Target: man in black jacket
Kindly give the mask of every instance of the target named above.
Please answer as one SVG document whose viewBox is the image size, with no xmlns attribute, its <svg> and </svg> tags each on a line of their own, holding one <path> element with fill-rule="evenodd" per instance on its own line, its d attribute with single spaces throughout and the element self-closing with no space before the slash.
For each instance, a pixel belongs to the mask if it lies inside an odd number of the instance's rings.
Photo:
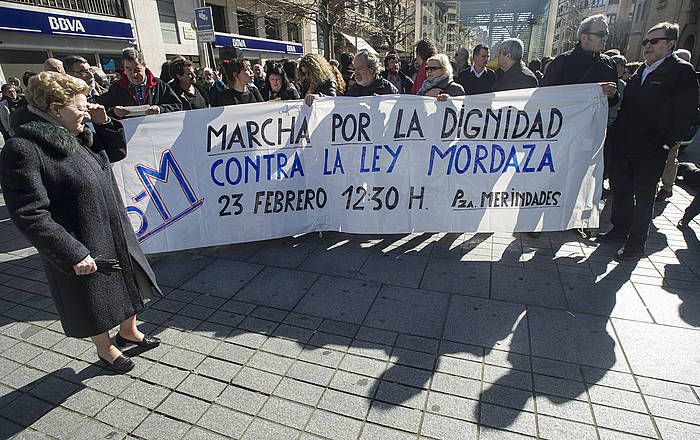
<svg viewBox="0 0 700 440">
<path fill-rule="evenodd" d="M 617 252 L 621 260 L 635 260 L 643 256 L 650 223 L 652 219 L 654 201 L 657 184 L 662 174 L 670 148 L 687 134 L 697 115 L 698 97 L 698 82 L 693 66 L 672 54 L 678 38 L 679 28 L 677 24 L 659 23 L 651 28 L 643 41 L 645 61 L 630 78 L 625 89 L 625 96 L 616 122 L 610 167 L 613 201 L 611 216 L 613 227 L 609 232 L 599 237 L 599 241 L 624 241 L 626 245 Z"/>
<path fill-rule="evenodd" d="M 381 66 L 379 58 L 366 50 L 361 50 L 355 56 L 353 62 L 356 83 L 351 86 L 347 91 L 346 96 L 354 97 L 393 94 L 399 93 L 396 87 L 380 75 Z"/>
<path fill-rule="evenodd" d="M 400 70 L 401 65 L 401 61 L 397 53 L 388 53 L 384 60 L 384 66 L 385 70 L 381 73 L 382 77 L 393 84 L 401 94 L 412 94 L 413 80 Z"/>
<path fill-rule="evenodd" d="M 147 68 L 142 54 L 134 48 L 127 48 L 122 51 L 122 60 L 124 68 L 119 81 L 111 85 L 108 92 L 100 96 L 97 101 L 105 107 L 110 115 L 120 118 L 128 117 L 130 113 L 128 106 L 150 105 L 145 114 L 147 115 L 178 111 L 182 110 L 182 104 L 180 100 L 168 85 L 153 75 L 151 71 Z"/>
<path fill-rule="evenodd" d="M 470 95 L 486 93 L 492 92 L 496 81 L 496 75 L 494 71 L 486 67 L 489 57 L 489 48 L 479 43 L 474 49 L 472 54 L 473 62 L 472 66 L 468 69 L 459 73 L 457 81 L 464 89 L 466 95 Z"/>
<path fill-rule="evenodd" d="M 498 64 L 499 68 L 496 72 L 496 76 L 495 91 L 501 91 L 539 87 L 536 76 L 522 63 L 523 45 L 522 40 L 515 38 L 510 38 L 502 41 L 498 50 Z"/>
<path fill-rule="evenodd" d="M 608 98 L 610 107 L 614 105 L 619 101 L 619 95 L 617 91 L 617 69 L 611 58 L 601 52 L 605 49 L 609 33 L 606 16 L 598 14 L 586 18 L 581 22 L 577 32 L 578 42 L 573 49 L 558 56 L 551 62 L 540 85 L 545 86 L 592 83 L 600 83 L 604 93 Z"/>
</svg>

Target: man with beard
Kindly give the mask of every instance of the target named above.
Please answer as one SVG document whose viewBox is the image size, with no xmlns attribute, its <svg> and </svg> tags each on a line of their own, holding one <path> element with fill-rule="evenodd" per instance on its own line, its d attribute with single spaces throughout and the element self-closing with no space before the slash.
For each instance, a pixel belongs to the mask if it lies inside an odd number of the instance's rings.
<svg viewBox="0 0 700 440">
<path fill-rule="evenodd" d="M 396 87 L 380 75 L 381 66 L 379 58 L 366 50 L 362 50 L 355 55 L 353 62 L 356 83 L 349 88 L 346 96 L 354 97 L 393 94 L 399 93 Z"/>
<path fill-rule="evenodd" d="M 645 255 L 645 246 L 652 217 L 657 184 L 663 172 L 670 148 L 678 141 L 684 138 L 697 117 L 698 99 L 698 82 L 693 66 L 673 54 L 678 39 L 679 25 L 664 22 L 651 27 L 642 42 L 645 61 L 630 78 L 625 89 L 625 96 L 616 123 L 611 153 L 610 172 L 613 199 L 611 217 L 612 229 L 599 237 L 598 241 L 619 241 L 625 244 L 618 252 L 619 260 L 637 260 Z"/>
<path fill-rule="evenodd" d="M 397 53 L 388 53 L 384 60 L 384 65 L 385 69 L 382 73 L 382 77 L 394 85 L 401 94 L 410 94 L 413 86 L 413 81 L 405 74 L 400 69 L 401 65 L 401 61 Z"/>
</svg>

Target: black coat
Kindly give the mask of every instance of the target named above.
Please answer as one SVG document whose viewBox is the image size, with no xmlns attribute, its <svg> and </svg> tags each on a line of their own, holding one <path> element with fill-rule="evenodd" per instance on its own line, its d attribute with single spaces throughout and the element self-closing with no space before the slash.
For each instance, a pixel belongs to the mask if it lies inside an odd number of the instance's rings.
<svg viewBox="0 0 700 440">
<path fill-rule="evenodd" d="M 466 95 L 473 95 L 493 92 L 496 80 L 496 72 L 485 67 L 485 70 L 479 78 L 471 70 L 471 69 L 463 71 L 458 76 L 457 81 L 464 89 Z"/>
<path fill-rule="evenodd" d="M 412 94 L 413 80 L 404 73 L 398 70 L 398 76 L 401 82 L 401 89 L 397 91 L 402 94 Z M 384 79 L 389 80 L 388 75 L 388 71 L 384 70 L 381 75 Z"/>
<path fill-rule="evenodd" d="M 89 337 L 105 332 L 143 309 L 144 303 L 135 281 L 133 261 L 139 265 L 157 288 L 154 275 L 136 239 L 112 174 L 110 163 L 126 157 L 126 144 L 122 125 L 116 121 L 95 128 L 95 134 L 86 128 L 80 136 L 73 136 L 64 129 L 48 122 L 25 108 L 12 118 L 17 135 L 7 143 L 0 154 L 0 181 L 11 218 L 23 235 L 36 247 L 43 263 L 50 289 L 66 335 L 74 337 Z M 76 277 L 71 267 L 88 256 L 119 259 L 123 270 L 109 275 L 98 273 Z"/>
<path fill-rule="evenodd" d="M 496 72 L 496 81 L 494 87 L 494 91 L 503 91 L 519 89 L 534 88 L 538 87 L 538 82 L 536 76 L 522 62 L 514 64 L 509 70 L 505 71 L 499 68 Z"/>
<path fill-rule="evenodd" d="M 150 70 L 146 68 L 146 84 L 144 104 L 157 105 L 160 109 L 161 113 L 173 112 L 183 110 L 181 101 L 168 85 L 158 78 L 154 77 Z M 102 104 L 110 115 L 114 116 L 113 109 L 116 106 L 136 106 L 141 104 L 136 97 L 132 93 L 126 73 L 123 72 L 119 81 L 111 85 L 107 93 L 95 98 L 98 104 Z"/>
<path fill-rule="evenodd" d="M 573 49 L 558 56 L 553 60 L 547 68 L 547 72 L 540 84 L 542 86 L 549 86 L 592 83 L 606 82 L 617 83 L 618 80 L 617 69 L 611 58 L 604 54 L 584 51 L 578 43 Z M 609 99 L 609 105 L 615 105 L 619 99 L 619 92 L 614 96 Z"/>
<path fill-rule="evenodd" d="M 261 92 L 262 96 L 265 101 L 278 100 L 286 101 L 287 100 L 294 100 L 301 99 L 298 90 L 290 83 L 286 89 L 281 89 L 279 93 L 272 92 L 268 84 Z"/>
<path fill-rule="evenodd" d="M 646 155 L 660 152 L 664 144 L 670 147 L 687 136 L 691 126 L 697 120 L 698 104 L 698 86 L 697 77 L 692 66 L 674 55 L 670 55 L 658 67 L 647 76 L 643 84 L 641 82 L 642 75 L 647 67 L 643 63 L 630 78 L 625 88 L 623 102 L 616 121 L 614 149 L 629 155 Z"/>
<path fill-rule="evenodd" d="M 347 91 L 346 96 L 352 97 L 356 97 L 380 95 L 398 94 L 399 93 L 395 86 L 390 82 L 382 77 L 377 77 L 373 83 L 368 86 L 362 86 L 358 83 L 353 84 Z"/>
</svg>

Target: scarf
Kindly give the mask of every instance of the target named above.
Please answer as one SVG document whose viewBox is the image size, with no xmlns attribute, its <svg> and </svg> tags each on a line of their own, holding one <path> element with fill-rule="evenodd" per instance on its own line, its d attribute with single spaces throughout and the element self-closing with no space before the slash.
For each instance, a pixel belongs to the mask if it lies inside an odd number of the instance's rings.
<svg viewBox="0 0 700 440">
<path fill-rule="evenodd" d="M 433 81 L 426 79 L 423 83 L 420 89 L 418 90 L 417 95 L 423 96 L 430 90 L 434 88 L 440 88 L 444 90 L 446 89 L 452 79 L 450 76 L 445 75 L 437 77 Z"/>
</svg>

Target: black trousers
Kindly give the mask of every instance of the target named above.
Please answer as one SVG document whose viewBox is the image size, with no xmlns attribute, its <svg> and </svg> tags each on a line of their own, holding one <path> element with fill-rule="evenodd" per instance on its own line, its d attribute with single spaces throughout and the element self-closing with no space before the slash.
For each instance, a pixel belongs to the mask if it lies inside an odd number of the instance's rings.
<svg viewBox="0 0 700 440">
<path fill-rule="evenodd" d="M 616 230 L 628 236 L 626 246 L 641 247 L 645 245 L 648 234 L 649 227 L 653 217 L 653 211 L 657 185 L 663 173 L 668 153 L 665 149 L 644 155 L 630 155 L 617 151 L 610 152 L 610 161 L 609 168 L 613 200 L 611 218 L 611 222 Z"/>
</svg>

